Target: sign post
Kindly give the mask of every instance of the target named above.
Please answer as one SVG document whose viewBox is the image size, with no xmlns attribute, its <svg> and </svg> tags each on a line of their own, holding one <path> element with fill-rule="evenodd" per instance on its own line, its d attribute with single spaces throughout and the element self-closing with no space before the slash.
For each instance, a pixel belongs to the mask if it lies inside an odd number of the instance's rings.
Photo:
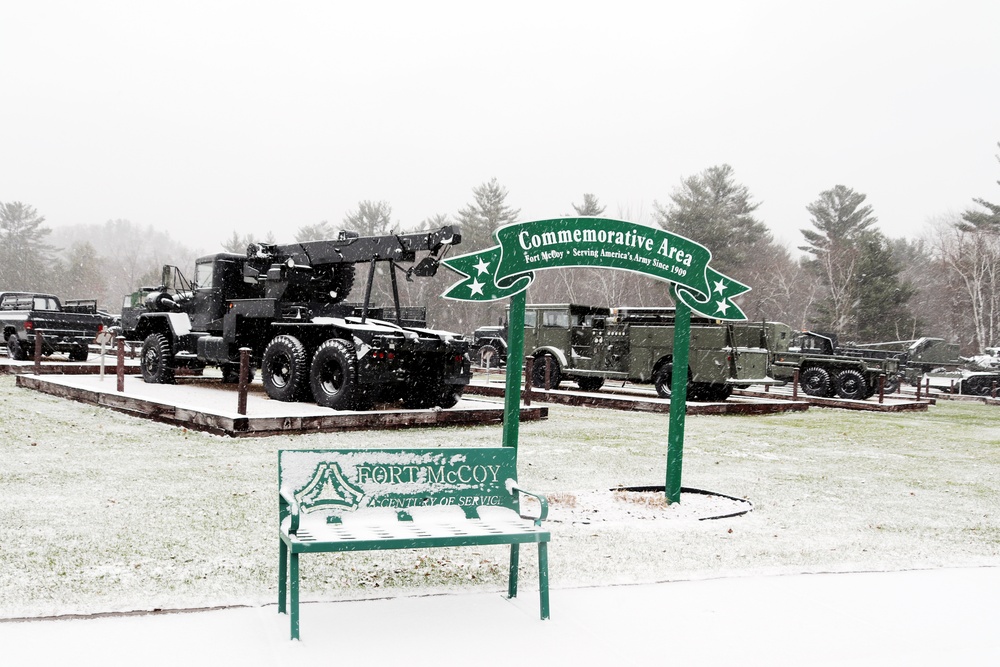
<svg viewBox="0 0 1000 667">
<path fill-rule="evenodd" d="M 686 414 L 687 375 L 689 351 L 691 309 L 685 304 L 679 301 L 676 306 L 673 345 L 673 371 L 671 381 L 671 393 L 665 490 L 667 503 L 679 502 L 681 490 L 681 475 Z"/>
<path fill-rule="evenodd" d="M 95 338 L 95 342 L 100 346 L 100 369 L 99 380 L 103 382 L 105 374 L 105 355 L 107 345 L 113 342 L 115 338 L 114 334 L 109 330 L 103 329 L 98 332 Z"/>
<path fill-rule="evenodd" d="M 463 277 L 443 294 L 444 298 L 467 301 L 492 301 L 511 298 L 508 330 L 508 357 L 504 417 L 503 446 L 517 448 L 524 338 L 525 293 L 538 270 L 575 267 L 600 267 L 639 273 L 670 283 L 676 310 L 666 484 L 667 502 L 678 502 L 680 498 L 691 312 L 721 320 L 746 320 L 746 316 L 732 299 L 750 290 L 748 286 L 718 272 L 710 266 L 711 251 L 694 241 L 658 228 L 605 218 L 576 217 L 541 220 L 507 225 L 493 231 L 498 245 L 443 260 L 444 265 Z"/>
<path fill-rule="evenodd" d="M 524 323 L 526 300 L 526 292 L 522 291 L 511 297 L 508 324 L 508 352 L 503 429 L 503 446 L 515 448 L 515 461 L 518 442 L 520 415 L 521 371 L 524 355 Z M 530 378 L 525 378 L 525 382 L 530 382 Z M 511 372 L 516 368 L 518 372 Z"/>
</svg>

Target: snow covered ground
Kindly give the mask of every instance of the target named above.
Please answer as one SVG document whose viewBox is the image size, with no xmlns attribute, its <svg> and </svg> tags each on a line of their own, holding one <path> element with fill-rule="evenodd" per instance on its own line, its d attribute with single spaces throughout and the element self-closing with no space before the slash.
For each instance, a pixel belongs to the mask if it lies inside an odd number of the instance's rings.
<svg viewBox="0 0 1000 667">
<path fill-rule="evenodd" d="M 898 572 L 736 577 L 626 586 L 561 589 L 554 591 L 552 620 L 539 621 L 536 596 L 529 593 L 509 601 L 497 592 L 426 596 L 395 596 L 376 600 L 303 605 L 301 642 L 288 640 L 288 617 L 277 614 L 275 604 L 184 613 L 8 623 L 0 623 L 0 640 L 5 664 L 131 667 L 138 664 L 156 667 L 238 665 L 245 667 L 282 667 L 290 664 L 401 665 L 416 667 L 471 663 L 487 667 L 524 663 L 562 666 L 674 664 L 679 665 L 765 667 L 996 665 L 1000 659 L 1000 643 L 995 632 L 995 599 L 1000 590 L 1000 568 L 960 568 Z"/>
<path fill-rule="evenodd" d="M 700 521 L 699 499 L 685 494 L 680 505 L 658 506 L 632 494 L 615 494 L 614 487 L 663 485 L 668 416 L 551 406 L 549 421 L 522 424 L 519 463 L 522 486 L 548 494 L 552 503 L 550 563 L 554 614 L 580 590 L 613 585 L 651 585 L 656 606 L 620 612 L 664 619 L 664 657 L 674 616 L 684 612 L 671 603 L 677 581 L 703 583 L 720 578 L 779 580 L 761 575 L 825 572 L 891 571 L 1000 565 L 1000 414 L 995 406 L 942 402 L 925 413 L 878 414 L 818 409 L 781 415 L 688 417 L 683 485 L 750 500 L 755 510 L 741 517 Z M 500 444 L 499 426 L 230 439 L 164 425 L 14 387 L 13 377 L 0 377 L 0 482 L 6 511 L 0 514 L 0 619 L 240 605 L 270 615 L 276 596 L 276 453 L 279 448 L 394 446 L 494 446 Z M 464 549 L 396 553 L 315 555 L 303 560 L 303 600 L 332 604 L 303 606 L 304 639 L 324 631 L 309 618 L 337 601 L 392 597 L 410 614 L 423 614 L 419 596 L 444 593 L 447 600 L 496 600 L 505 586 L 505 549 Z M 30 634 L 38 624 L 0 623 L 0 638 Z M 529 586 L 518 601 L 528 618 L 536 610 Z M 522 558 L 524 583 L 533 581 L 531 555 Z M 391 612 L 381 622 L 391 637 L 396 619 Z M 532 625 L 518 630 L 530 634 L 550 632 Z"/>
</svg>

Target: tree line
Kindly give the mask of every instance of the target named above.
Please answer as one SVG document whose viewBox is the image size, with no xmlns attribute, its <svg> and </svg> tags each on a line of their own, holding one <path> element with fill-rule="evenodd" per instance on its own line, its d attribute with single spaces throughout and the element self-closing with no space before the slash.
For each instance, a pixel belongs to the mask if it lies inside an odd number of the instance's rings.
<svg viewBox="0 0 1000 667">
<path fill-rule="evenodd" d="M 562 215 L 615 217 L 658 227 L 701 243 L 713 252 L 713 267 L 754 288 L 738 300 L 750 319 L 782 321 L 796 328 L 836 333 L 843 341 L 881 342 L 931 336 L 959 343 L 965 355 L 997 345 L 1000 332 L 1000 205 L 979 197 L 962 214 L 939 217 L 919 239 L 889 238 L 877 228 L 878 219 L 865 194 L 838 183 L 806 205 L 799 256 L 777 241 L 756 212 L 760 205 L 729 164 L 722 164 L 683 179 L 664 202 L 655 201 L 650 220 L 638 219 L 627 210 L 609 214 L 597 195 L 587 192 Z M 59 230 L 59 247 L 42 217 L 30 204 L 0 202 L 0 290 L 47 291 L 65 298 L 97 298 L 105 309 L 117 313 L 123 296 L 144 285 L 158 285 L 161 265 L 173 264 L 188 272 L 199 252 L 174 241 L 167 234 L 123 220 Z M 453 214 L 436 214 L 406 229 L 394 220 L 389 202 L 363 200 L 336 225 L 324 221 L 297 228 L 295 241 L 335 238 L 341 229 L 371 236 L 459 224 L 464 240 L 453 252 L 464 253 L 494 245 L 493 231 L 520 220 L 520 210 L 508 203 L 509 191 L 494 178 L 472 189 L 472 200 Z M 569 302 L 601 306 L 670 306 L 667 284 L 634 274 L 590 267 L 539 272 L 528 296 L 531 302 Z M 403 303 L 427 306 L 430 325 L 465 333 L 503 320 L 506 303 L 451 302 L 436 298 L 458 277 L 443 268 L 433 279 L 399 280 Z M 276 242 L 272 233 L 261 239 L 235 231 L 220 243 L 220 250 L 242 253 L 251 242 Z M 391 303 L 390 282 L 385 274 L 374 280 L 373 302 Z M 356 285 L 366 284 L 368 268 L 360 266 Z"/>
</svg>

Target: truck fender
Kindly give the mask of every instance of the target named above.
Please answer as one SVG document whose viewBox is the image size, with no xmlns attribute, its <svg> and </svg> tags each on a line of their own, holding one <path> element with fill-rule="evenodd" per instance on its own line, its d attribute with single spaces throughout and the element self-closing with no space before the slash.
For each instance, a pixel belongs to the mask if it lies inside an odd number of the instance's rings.
<svg viewBox="0 0 1000 667">
<path fill-rule="evenodd" d="M 667 365 L 672 364 L 672 355 L 665 355 L 657 360 L 653 365 L 652 369 L 652 373 L 651 377 L 655 378 L 660 369 Z"/>
<path fill-rule="evenodd" d="M 186 335 L 191 332 L 191 325 L 189 316 L 185 313 L 147 313 L 140 317 L 135 330 L 135 336 L 137 340 L 143 340 L 153 333 L 159 333 L 167 335 L 174 339 Z"/>
<path fill-rule="evenodd" d="M 557 361 L 562 369 L 569 369 L 570 367 L 565 356 L 565 355 L 561 349 L 550 347 L 543 347 L 537 349 L 530 354 L 536 359 L 543 355 L 547 354 L 553 356 Z"/>
</svg>

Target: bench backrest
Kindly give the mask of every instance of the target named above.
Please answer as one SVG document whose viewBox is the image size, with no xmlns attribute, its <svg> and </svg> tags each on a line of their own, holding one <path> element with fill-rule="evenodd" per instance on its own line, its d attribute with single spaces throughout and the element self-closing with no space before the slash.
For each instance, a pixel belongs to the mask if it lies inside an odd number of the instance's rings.
<svg viewBox="0 0 1000 667">
<path fill-rule="evenodd" d="M 368 508 L 391 508 L 400 513 L 401 519 L 409 508 L 432 506 L 460 506 L 469 517 L 476 517 L 477 507 L 504 507 L 519 511 L 518 498 L 508 490 L 507 480 L 516 481 L 516 449 L 508 447 L 495 448 L 436 448 L 279 450 L 278 486 L 296 500 L 303 515 L 319 513 L 334 521 L 340 516 Z M 287 506 L 281 503 L 280 520 L 288 514 Z"/>
</svg>

